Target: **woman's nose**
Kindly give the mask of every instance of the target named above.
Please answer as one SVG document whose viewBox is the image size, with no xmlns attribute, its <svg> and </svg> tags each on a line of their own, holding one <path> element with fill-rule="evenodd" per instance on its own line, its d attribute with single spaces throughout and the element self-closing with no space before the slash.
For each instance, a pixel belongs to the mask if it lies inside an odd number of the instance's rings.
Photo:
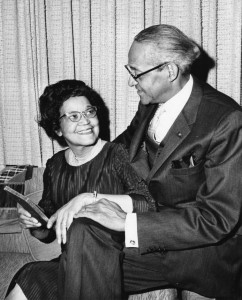
<svg viewBox="0 0 242 300">
<path fill-rule="evenodd" d="M 82 116 L 80 120 L 78 121 L 78 125 L 79 123 L 82 124 L 89 124 L 90 123 L 90 119 L 83 114 L 82 115 Z"/>
</svg>

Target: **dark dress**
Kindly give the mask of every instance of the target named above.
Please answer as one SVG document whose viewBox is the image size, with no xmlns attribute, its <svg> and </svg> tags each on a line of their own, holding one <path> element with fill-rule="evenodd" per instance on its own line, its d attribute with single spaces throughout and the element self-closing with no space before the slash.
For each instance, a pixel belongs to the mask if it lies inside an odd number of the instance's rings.
<svg viewBox="0 0 242 300">
<path fill-rule="evenodd" d="M 155 206 L 154 202 L 149 193 L 145 182 L 140 178 L 129 164 L 127 151 L 121 145 L 107 142 L 99 154 L 90 161 L 80 166 L 71 166 L 66 162 L 64 150 L 57 153 L 47 161 L 46 168 L 43 179 L 44 185 L 43 197 L 39 204 L 43 209 L 46 215 L 50 216 L 75 196 L 81 193 L 96 191 L 103 194 L 128 194 L 133 200 L 134 211 L 141 211 L 154 210 Z M 57 299 L 57 285 L 59 258 L 48 262 L 38 262 L 30 263 L 23 267 L 17 277 L 16 281 L 22 289 L 25 295 L 29 300 L 48 299 Z M 32 234 L 45 242 L 51 242 L 55 237 L 54 231 L 45 229 L 34 229 Z"/>
</svg>

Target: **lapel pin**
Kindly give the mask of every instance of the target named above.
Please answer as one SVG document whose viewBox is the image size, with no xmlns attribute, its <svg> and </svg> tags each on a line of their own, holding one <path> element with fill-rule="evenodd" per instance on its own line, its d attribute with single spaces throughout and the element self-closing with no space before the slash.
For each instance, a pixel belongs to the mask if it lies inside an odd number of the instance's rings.
<svg viewBox="0 0 242 300">
<path fill-rule="evenodd" d="M 182 133 L 180 132 L 177 133 L 178 137 L 182 138 L 180 137 L 182 137 Z"/>
</svg>

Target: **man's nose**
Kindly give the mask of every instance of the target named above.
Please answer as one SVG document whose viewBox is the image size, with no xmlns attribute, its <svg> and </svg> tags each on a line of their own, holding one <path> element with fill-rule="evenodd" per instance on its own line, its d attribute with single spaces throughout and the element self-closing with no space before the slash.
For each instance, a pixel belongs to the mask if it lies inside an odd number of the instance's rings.
<svg viewBox="0 0 242 300">
<path fill-rule="evenodd" d="M 130 74 L 128 81 L 128 85 L 131 87 L 136 85 L 137 83 L 137 82 Z"/>
</svg>

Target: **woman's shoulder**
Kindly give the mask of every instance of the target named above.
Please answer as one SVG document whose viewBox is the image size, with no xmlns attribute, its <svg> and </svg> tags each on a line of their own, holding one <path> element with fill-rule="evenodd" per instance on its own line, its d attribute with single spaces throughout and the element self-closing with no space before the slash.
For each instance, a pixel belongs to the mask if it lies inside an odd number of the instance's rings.
<svg viewBox="0 0 242 300">
<path fill-rule="evenodd" d="M 59 164 L 63 162 L 63 160 L 65 157 L 65 153 L 66 149 L 62 150 L 56 153 L 50 158 L 48 160 L 46 164 L 46 166 L 55 164 Z"/>
</svg>

